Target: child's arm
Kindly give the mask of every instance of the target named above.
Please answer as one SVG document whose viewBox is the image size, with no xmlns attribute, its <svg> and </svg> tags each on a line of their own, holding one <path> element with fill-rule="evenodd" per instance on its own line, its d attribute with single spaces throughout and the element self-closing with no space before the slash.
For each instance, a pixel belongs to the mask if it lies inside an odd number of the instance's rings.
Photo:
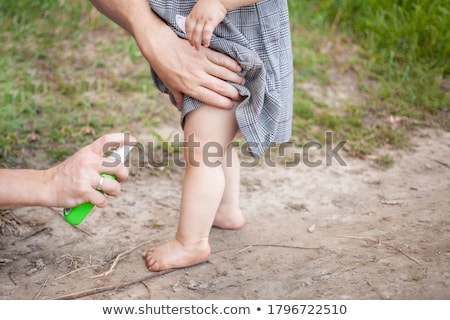
<svg viewBox="0 0 450 320">
<path fill-rule="evenodd" d="M 222 0 L 221 2 L 227 7 L 227 11 L 230 11 L 234 9 L 252 4 L 253 4 L 258 2 L 262 0 Z"/>
<path fill-rule="evenodd" d="M 195 5 L 186 20 L 186 34 L 190 44 L 199 50 L 203 39 L 203 44 L 206 48 L 209 46 L 212 33 L 216 27 L 224 18 L 228 11 L 255 3 L 261 0 L 199 0 Z"/>
</svg>

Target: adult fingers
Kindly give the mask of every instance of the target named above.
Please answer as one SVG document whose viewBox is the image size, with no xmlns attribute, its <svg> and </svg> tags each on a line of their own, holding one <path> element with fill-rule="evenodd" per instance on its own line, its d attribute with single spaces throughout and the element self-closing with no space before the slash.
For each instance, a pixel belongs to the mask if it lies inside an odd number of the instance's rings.
<svg viewBox="0 0 450 320">
<path fill-rule="evenodd" d="M 109 151 L 114 148 L 116 148 L 123 144 L 132 145 L 136 143 L 137 139 L 133 136 L 127 133 L 110 133 L 102 136 L 93 142 L 90 146 L 93 151 L 98 155 L 102 156 Z"/>
<path fill-rule="evenodd" d="M 107 195 L 113 196 L 117 196 L 121 192 L 121 188 L 120 183 L 110 177 L 104 176 L 98 176 L 93 184 L 92 189 L 88 196 L 88 201 L 98 207 L 105 207 L 108 199 Z"/>
<path fill-rule="evenodd" d="M 108 198 L 107 199 L 107 195 L 97 191 L 96 191 L 90 194 L 89 202 L 95 205 L 96 206 L 101 208 L 106 206 Z"/>
<path fill-rule="evenodd" d="M 136 138 L 126 133 L 111 133 L 113 134 L 108 134 L 101 137 L 92 143 L 91 146 L 92 150 L 99 156 L 97 170 L 101 173 L 107 173 L 115 175 L 118 182 L 123 181 L 127 179 L 129 173 L 127 168 L 125 168 L 123 163 L 116 157 L 111 157 L 105 158 L 104 155 L 112 149 L 116 148 L 124 144 L 128 145 L 132 145 L 136 144 Z"/>
<path fill-rule="evenodd" d="M 242 85 L 245 84 L 245 79 L 237 73 L 229 69 L 233 68 L 235 61 L 229 57 L 223 55 L 217 52 L 211 51 L 207 51 L 206 57 L 210 63 L 207 65 L 206 70 L 212 77 L 206 82 L 204 86 L 211 90 L 216 92 L 232 100 L 238 101 L 241 97 L 237 89 L 230 84 L 229 82 L 240 84 Z"/>
<path fill-rule="evenodd" d="M 121 191 L 121 186 L 119 182 L 112 178 L 107 176 L 103 176 L 103 180 L 100 179 L 102 178 L 99 178 L 99 182 L 101 181 L 102 183 L 100 187 L 100 185 L 96 185 L 96 190 L 99 190 L 110 196 L 117 196 Z"/>
<path fill-rule="evenodd" d="M 103 160 L 101 164 L 102 165 L 101 170 L 100 168 L 101 173 L 113 174 L 116 178 L 116 180 L 120 182 L 124 181 L 128 178 L 129 172 L 128 168 L 126 166 L 125 168 L 125 163 L 121 163 L 118 159 L 111 157 L 107 158 L 103 158 Z"/>
<path fill-rule="evenodd" d="M 172 90 L 172 94 L 176 103 L 176 105 L 179 111 L 181 111 L 183 102 L 184 94 L 178 91 Z"/>
<path fill-rule="evenodd" d="M 233 108 L 233 100 L 240 100 L 240 95 L 236 88 L 225 82 L 212 76 L 211 77 L 211 81 L 207 82 L 203 82 L 209 87 L 201 86 L 197 86 L 191 90 L 186 90 L 186 95 L 187 95 L 199 100 L 204 103 L 218 108 L 229 109 Z M 180 92 L 174 93 L 175 92 L 172 88 L 168 86 L 169 91 L 172 92 L 177 105 L 178 110 L 181 111 L 183 102 L 184 95 Z"/>
<path fill-rule="evenodd" d="M 201 97 L 200 101 L 207 103 L 207 104 L 214 103 L 214 99 L 218 99 L 217 104 L 224 103 L 226 102 L 226 108 L 231 108 L 232 101 L 238 101 L 241 97 L 238 90 L 233 86 L 229 83 L 215 76 L 211 75 L 209 81 L 204 82 L 202 86 L 195 88 L 199 91 L 203 88 L 209 91 L 212 91 L 212 93 L 206 93 L 206 97 L 202 95 L 205 94 L 204 89 L 200 96 Z M 209 101 L 207 100 L 212 99 Z"/>
<path fill-rule="evenodd" d="M 197 87 L 196 92 L 200 98 L 203 103 L 214 107 L 225 109 L 231 109 L 233 106 L 233 100 L 228 98 L 227 97 L 220 94 L 215 91 L 205 87 Z M 239 96 L 238 92 L 236 96 Z M 230 87 L 234 89 L 236 88 Z"/>
<path fill-rule="evenodd" d="M 209 49 L 205 48 L 206 52 L 206 56 L 208 60 L 212 63 L 216 65 L 224 68 L 230 72 L 225 75 L 228 76 L 224 78 L 220 77 L 222 79 L 227 80 L 238 83 L 242 83 L 239 80 L 233 81 L 234 80 L 227 77 L 231 76 L 231 73 L 235 74 L 241 71 L 243 69 L 242 68 L 237 61 L 230 57 L 222 53 Z M 239 76 L 240 79 L 243 80 L 243 78 Z M 222 70 L 224 69 L 219 69 Z"/>
</svg>

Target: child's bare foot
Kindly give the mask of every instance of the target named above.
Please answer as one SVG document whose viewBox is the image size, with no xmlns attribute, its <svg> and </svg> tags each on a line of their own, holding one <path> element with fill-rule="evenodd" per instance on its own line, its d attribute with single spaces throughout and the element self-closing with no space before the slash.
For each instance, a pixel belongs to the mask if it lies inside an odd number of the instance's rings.
<svg viewBox="0 0 450 320">
<path fill-rule="evenodd" d="M 180 268 L 190 266 L 205 261 L 208 257 L 210 253 L 210 247 L 207 240 L 194 244 L 184 245 L 175 238 L 158 247 L 150 249 L 149 251 L 143 253 L 143 257 L 149 270 L 154 271 L 160 271 L 170 269 Z"/>
<path fill-rule="evenodd" d="M 237 230 L 242 228 L 245 224 L 245 219 L 240 209 L 236 209 L 228 208 L 229 207 L 222 204 L 216 214 L 215 218 L 213 222 L 213 227 L 229 230 Z"/>
</svg>

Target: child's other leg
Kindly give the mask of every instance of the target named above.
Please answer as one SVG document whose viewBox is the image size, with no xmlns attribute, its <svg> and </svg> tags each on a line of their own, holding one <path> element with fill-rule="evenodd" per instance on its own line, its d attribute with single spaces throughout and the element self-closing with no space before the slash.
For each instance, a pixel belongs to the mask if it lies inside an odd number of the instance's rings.
<svg viewBox="0 0 450 320">
<path fill-rule="evenodd" d="M 225 176 L 225 188 L 222 199 L 216 214 L 213 224 L 214 227 L 233 230 L 242 228 L 245 224 L 245 220 L 242 214 L 239 201 L 240 187 L 240 164 L 238 154 L 236 148 L 230 145 L 225 156 L 225 160 L 222 165 Z"/>
<path fill-rule="evenodd" d="M 232 141 L 237 131 L 237 125 L 235 117 L 235 110 L 225 110 L 204 105 L 186 115 L 184 133 L 187 144 L 185 151 L 186 168 L 181 201 L 179 224 L 175 237 L 166 243 L 145 253 L 144 258 L 148 268 L 153 271 L 190 266 L 206 260 L 210 253 L 210 248 L 208 238 L 217 211 L 225 190 L 225 176 L 222 164 L 227 147 Z"/>
</svg>

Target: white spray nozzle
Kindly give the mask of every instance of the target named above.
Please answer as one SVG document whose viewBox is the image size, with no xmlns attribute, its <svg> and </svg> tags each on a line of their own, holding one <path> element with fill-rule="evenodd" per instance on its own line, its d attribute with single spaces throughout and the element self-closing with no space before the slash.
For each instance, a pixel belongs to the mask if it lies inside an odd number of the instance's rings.
<svg viewBox="0 0 450 320">
<path fill-rule="evenodd" d="M 127 158 L 129 153 L 133 147 L 134 146 L 125 145 L 123 145 L 112 151 L 112 154 L 116 154 L 118 156 L 114 156 L 115 158 L 119 158 L 122 163 L 124 163 L 125 162 Z"/>
</svg>

